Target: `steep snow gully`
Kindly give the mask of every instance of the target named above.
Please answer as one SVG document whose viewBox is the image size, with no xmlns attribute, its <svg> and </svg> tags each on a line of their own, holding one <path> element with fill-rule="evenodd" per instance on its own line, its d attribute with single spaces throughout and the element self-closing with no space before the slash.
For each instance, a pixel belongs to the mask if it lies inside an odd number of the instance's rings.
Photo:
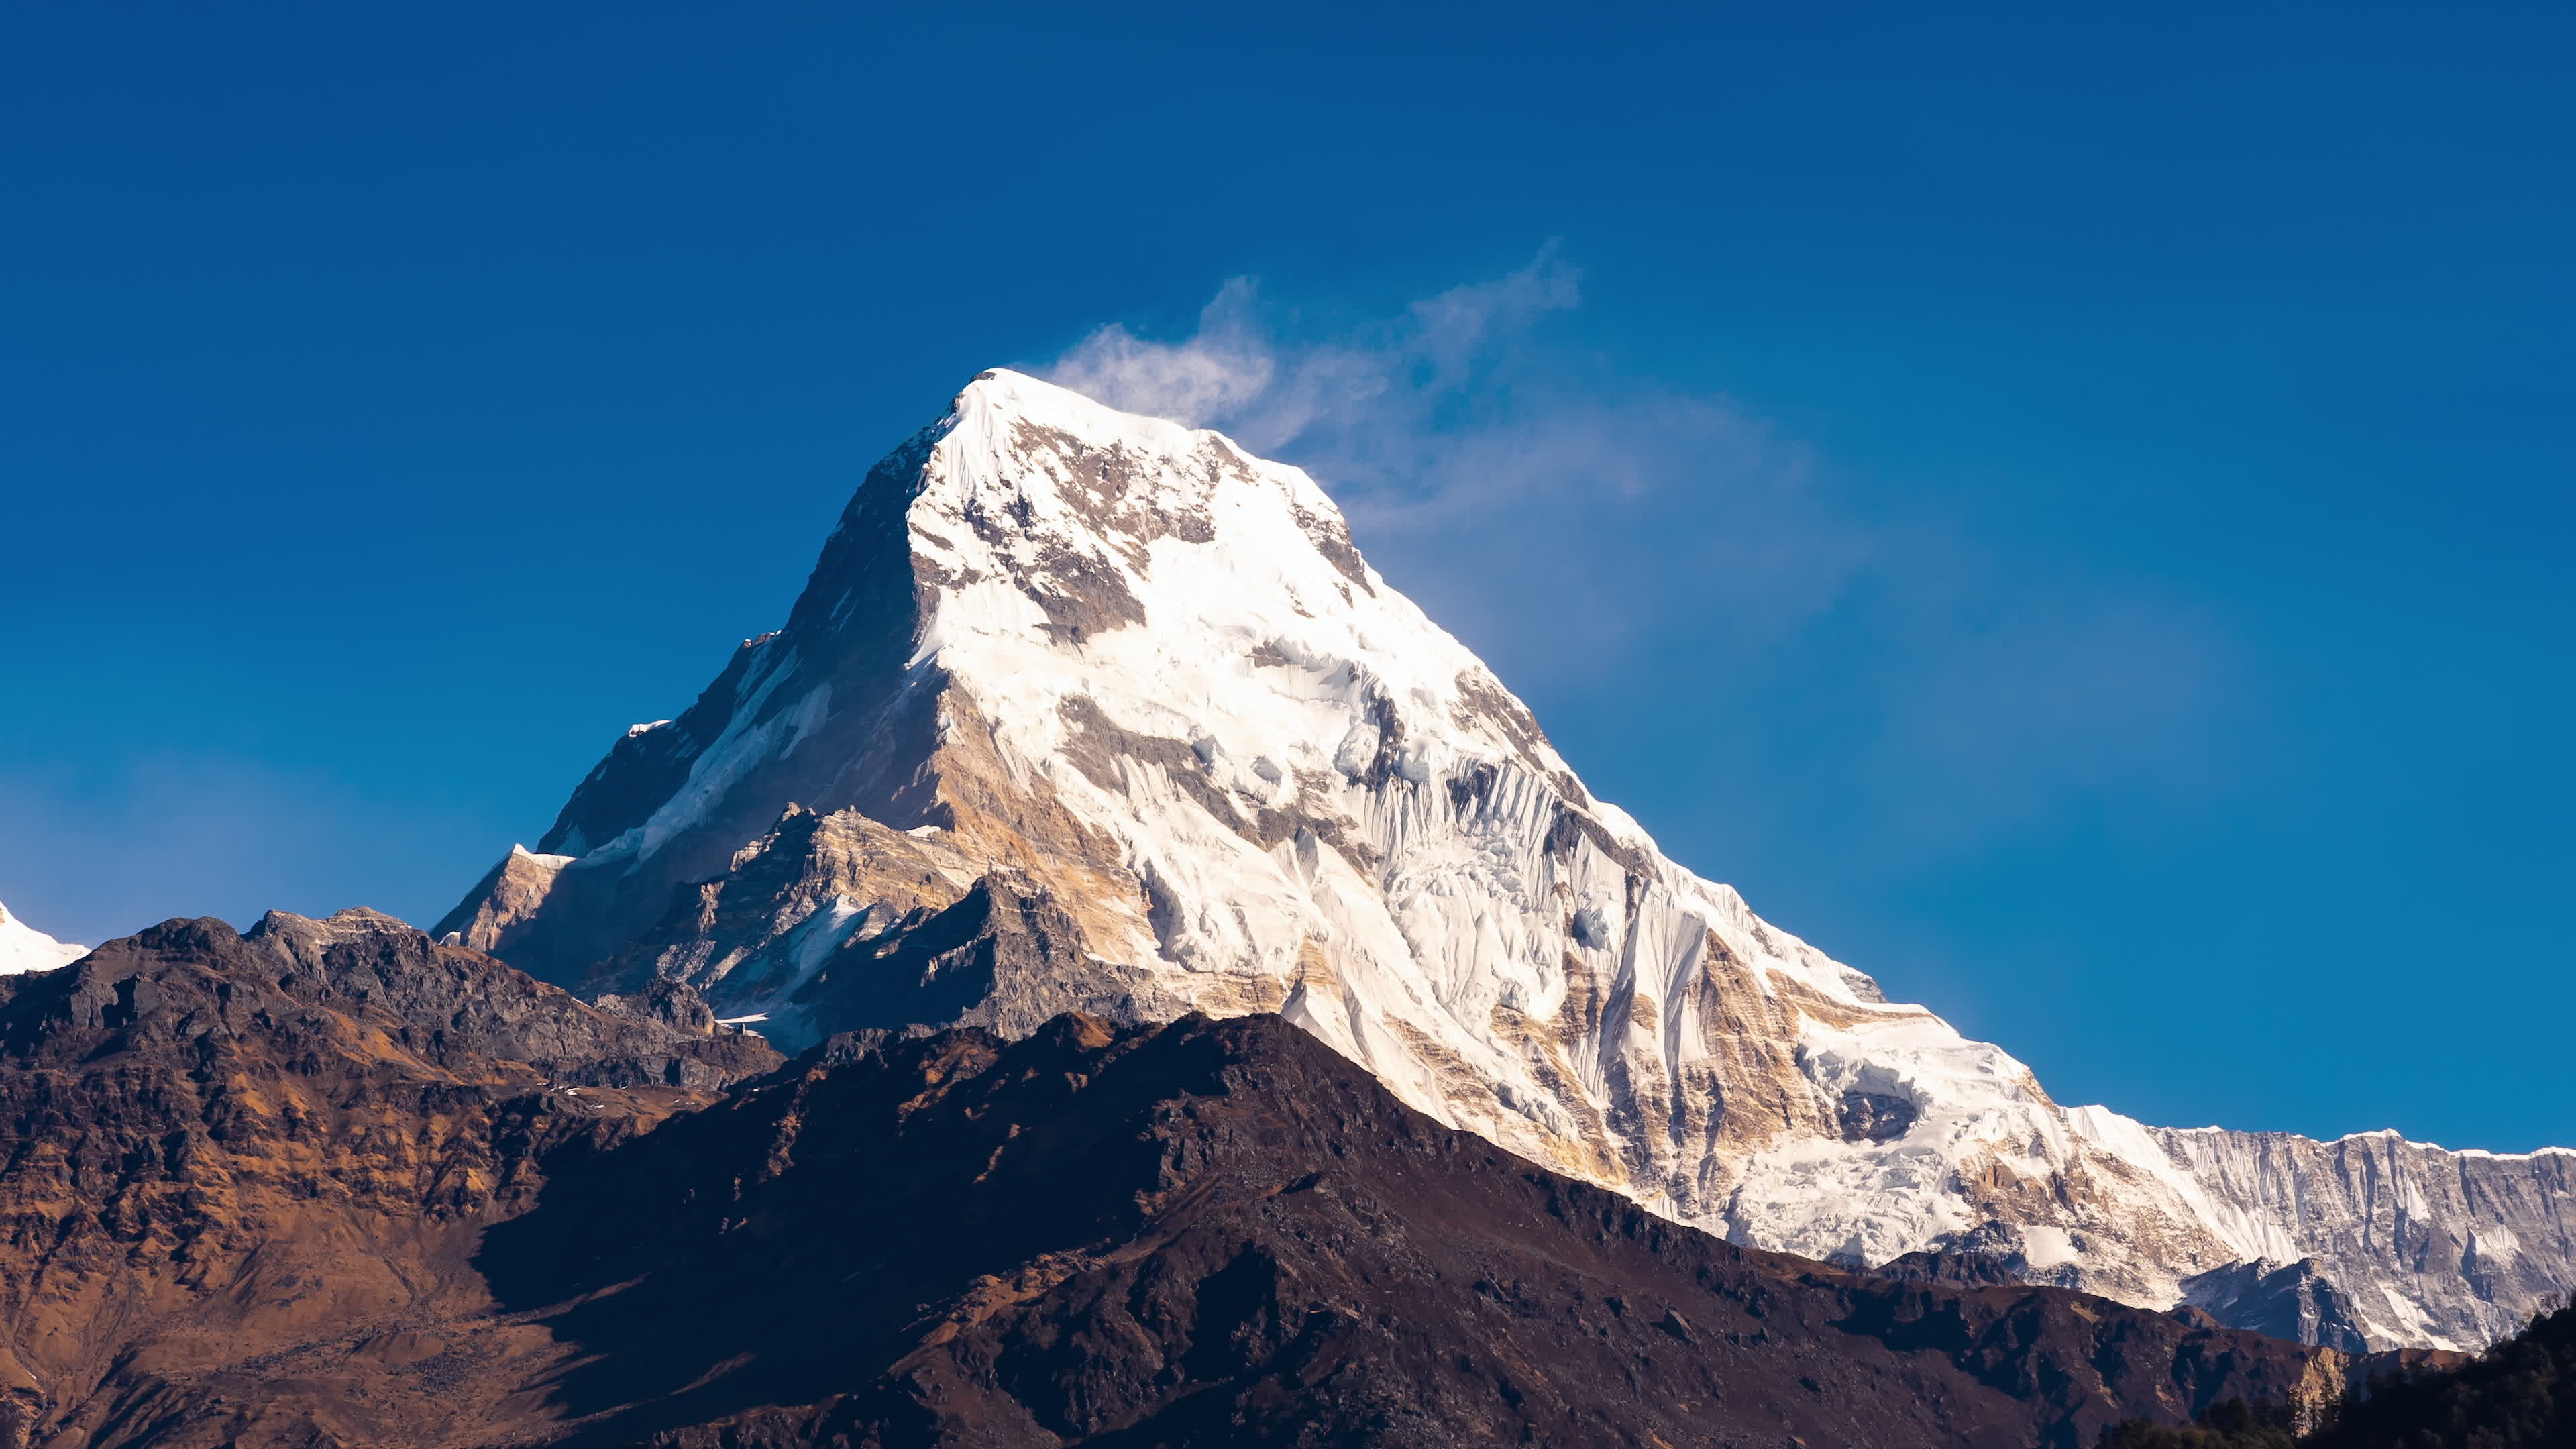
<svg viewBox="0 0 2576 1449">
<path fill-rule="evenodd" d="M 782 629 L 745 642 L 692 708 L 619 739 L 534 851 L 514 847 L 435 931 L 590 994 L 680 979 L 791 1050 L 843 1029 L 965 1023 L 1021 1034 L 1068 1008 L 1134 1021 L 1278 1011 L 1436 1118 L 1742 1244 L 1907 1273 L 1947 1272 L 1942 1255 L 2152 1308 L 2191 1303 L 2226 1321 L 2341 1346 L 2473 1348 L 2517 1327 L 2545 1297 L 2576 1285 L 2576 1153 L 2464 1154 L 2372 1133 L 2340 1140 L 2148 1127 L 2101 1107 L 2062 1108 L 2020 1063 L 1754 915 L 1737 893 L 1670 862 L 1630 816 L 1591 795 L 1501 681 L 1364 562 L 1332 500 L 1302 471 L 1252 457 L 1220 434 L 1117 412 L 1025 375 L 990 371 L 867 475 Z"/>
</svg>

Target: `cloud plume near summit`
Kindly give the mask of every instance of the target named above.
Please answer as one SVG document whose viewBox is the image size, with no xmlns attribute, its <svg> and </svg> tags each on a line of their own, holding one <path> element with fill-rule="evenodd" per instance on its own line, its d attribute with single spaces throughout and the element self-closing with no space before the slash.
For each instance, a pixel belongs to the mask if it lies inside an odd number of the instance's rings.
<svg viewBox="0 0 2576 1449">
<path fill-rule="evenodd" d="M 1743 814 L 1723 829 L 1728 844 L 1756 850 L 1781 812 L 1821 809 L 1866 813 L 1894 853 L 1976 849 L 2049 828 L 2096 795 L 2120 791 L 2182 810 L 2223 783 L 2252 708 L 2239 648 L 2211 612 L 2148 581 L 2090 577 L 1984 539 L 1959 519 L 1840 467 L 1727 396 L 1635 382 L 1561 335 L 1582 301 L 1582 275 L 1552 244 L 1519 270 L 1419 299 L 1398 311 L 1320 334 L 1250 277 L 1225 281 L 1186 336 L 1164 341 L 1106 324 L 1039 371 L 1112 406 L 1224 431 L 1254 451 L 1303 465 L 1342 503 L 1370 560 L 1500 669 L 1551 720 L 1630 712 L 1613 732 L 1709 778 L 1741 777 Z"/>
</svg>

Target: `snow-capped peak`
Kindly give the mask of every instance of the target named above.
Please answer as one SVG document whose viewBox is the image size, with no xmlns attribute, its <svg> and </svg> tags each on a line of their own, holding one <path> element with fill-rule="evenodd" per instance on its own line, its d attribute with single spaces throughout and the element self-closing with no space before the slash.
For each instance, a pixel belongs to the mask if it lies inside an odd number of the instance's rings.
<svg viewBox="0 0 2576 1449">
<path fill-rule="evenodd" d="M 2348 1315 L 2377 1341 L 2475 1344 L 2576 1271 L 2563 1252 L 2498 1298 L 2406 1269 L 2372 1217 L 2398 1198 L 2328 1193 L 2336 1156 L 2366 1156 L 2493 1257 L 2550 1231 L 2490 1205 L 2551 1199 L 2509 1175 L 2563 1172 L 2566 1159 L 2430 1159 L 2408 1145 L 2160 1132 L 2099 1108 L 2060 1109 L 2020 1063 L 1755 916 L 1736 892 L 1671 862 L 1629 816 L 1592 797 L 1502 681 L 1363 561 L 1339 510 L 1305 472 L 1254 457 L 1218 433 L 1121 413 L 1030 376 L 982 373 L 940 418 L 870 470 L 783 627 L 745 641 L 691 709 L 618 739 L 535 851 L 513 850 L 437 930 L 572 985 L 625 992 L 656 976 L 696 983 L 719 1010 L 795 1047 L 837 1030 L 967 1021 L 1020 1032 L 1067 1008 L 1143 1018 L 1275 1010 L 1368 1067 L 1417 1108 L 1744 1243 L 1876 1265 L 1923 1250 L 1980 1251 L 2028 1277 L 2160 1306 L 2265 1275 L 2203 1276 L 2244 1263 L 2324 1262 L 2320 1275 L 2375 1294 Z"/>
<path fill-rule="evenodd" d="M 80 959 L 91 949 L 84 945 L 62 942 L 27 925 L 0 904 L 0 974 L 13 974 L 54 969 Z"/>
</svg>

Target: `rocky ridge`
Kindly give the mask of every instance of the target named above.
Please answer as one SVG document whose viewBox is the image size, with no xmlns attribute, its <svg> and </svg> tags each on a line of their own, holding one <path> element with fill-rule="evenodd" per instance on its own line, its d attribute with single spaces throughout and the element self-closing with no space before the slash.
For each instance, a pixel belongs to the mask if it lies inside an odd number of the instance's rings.
<svg viewBox="0 0 2576 1449">
<path fill-rule="evenodd" d="M 1739 1243 L 1868 1266 L 1926 1254 L 1979 1257 L 2004 1274 L 2162 1308 L 2188 1301 L 2226 1321 L 2277 1320 L 2277 1270 L 2297 1264 L 2320 1282 L 2300 1331 L 2441 1348 L 2484 1344 L 2576 1280 L 2576 1155 L 2488 1156 L 2367 1137 L 2337 1141 L 2151 1129 L 2100 1107 L 2062 1108 L 2020 1063 L 1755 916 L 1738 895 L 1667 860 L 1629 816 L 1592 796 L 1492 672 L 1368 568 L 1329 498 L 1302 472 L 1251 457 L 1219 435 L 1114 412 L 1029 377 L 994 371 L 867 475 L 782 629 L 745 642 L 691 709 L 629 731 L 577 790 L 535 852 L 515 848 L 437 929 L 584 993 L 683 982 L 792 1050 L 846 1029 L 975 1024 L 1019 1035 L 1067 1009 L 1127 1022 L 1276 1011 L 1372 1072 L 1416 1109 Z"/>
<path fill-rule="evenodd" d="M 600 1358 L 559 1390 L 601 1441 L 744 1449 L 811 1444 L 1454 1445 L 1462 1442 L 2084 1446 L 2125 1413 L 2173 1423 L 2224 1397 L 2334 1396 L 2368 1365 L 2335 1353 L 2127 1309 L 2059 1290 L 1897 1284 L 1726 1244 L 1405 1109 L 1365 1072 L 1273 1015 L 1128 1028 L 1068 1015 L 1014 1042 L 982 1030 L 833 1040 L 779 1075 L 558 1180 L 545 1205 L 493 1231 L 483 1260 L 515 1296 L 576 1306 L 550 1321 Z M 702 1185 L 730 1174 L 739 1190 L 711 1196 Z M 642 1384 L 691 1387 L 641 1398 Z"/>
<path fill-rule="evenodd" d="M 779 1059 L 758 1036 L 719 1029 L 686 988 L 667 987 L 634 1001 L 590 1007 L 478 953 L 442 947 L 390 918 L 355 910 L 321 922 L 274 913 L 244 936 L 217 920 L 172 921 L 55 970 L 0 979 L 0 1110 L 13 1146 L 0 1170 L 0 1445 L 427 1443 L 473 1437 L 517 1411 L 457 1393 L 418 1399 L 389 1418 L 369 1405 L 370 1384 L 407 1370 L 434 1389 L 494 1354 L 544 1359 L 555 1349 L 543 1329 L 491 1321 L 492 1296 L 468 1262 L 482 1226 L 533 1204 L 543 1156 L 608 1147 Z"/>
<path fill-rule="evenodd" d="M 18 1142 L 0 1170 L 0 1449 L 493 1449 L 507 1445 L 1057 1445 L 1587 1443 L 2079 1446 L 2121 1418 L 2177 1423 L 2214 1401 L 2340 1393 L 2367 1361 L 2050 1289 L 1883 1281 L 1725 1243 L 1426 1119 L 1355 1065 L 1273 1015 L 1131 1027 L 1065 1015 L 1012 1040 L 981 1029 L 836 1036 L 785 1067 L 757 1036 L 721 1029 L 683 987 L 597 1007 L 367 912 L 318 921 L 273 915 L 244 935 L 214 921 L 172 921 L 59 970 L 0 981 L 0 1099 Z"/>
</svg>

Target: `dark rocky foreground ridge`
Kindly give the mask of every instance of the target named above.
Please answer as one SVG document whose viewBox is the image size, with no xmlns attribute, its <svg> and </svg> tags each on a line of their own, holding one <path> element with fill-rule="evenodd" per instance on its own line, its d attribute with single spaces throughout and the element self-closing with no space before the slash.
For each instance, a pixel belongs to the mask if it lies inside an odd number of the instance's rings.
<svg viewBox="0 0 2576 1449">
<path fill-rule="evenodd" d="M 322 923 L 275 915 L 244 936 L 216 921 L 170 922 L 55 972 L 0 981 L 0 1094 L 11 1136 L 0 1178 L 0 1446 L 996 1445 L 1362 1444 L 2087 1445 L 2114 1420 L 2181 1421 L 2216 1401 L 2339 1390 L 2350 1359 L 2053 1289 L 1876 1279 L 1729 1245 L 1438 1125 L 1398 1103 L 1371 1076 L 1275 1016 L 1123 1028 L 1069 1015 L 1014 1043 L 977 1030 L 840 1039 L 788 1065 L 681 991 L 596 1007 L 383 917 L 352 911 Z"/>
<path fill-rule="evenodd" d="M 245 937 L 218 920 L 172 921 L 51 972 L 0 979 L 0 1102 L 9 1148 L 0 1172 L 0 1445 L 473 1443 L 481 1409 L 439 1407 L 438 1324 L 490 1314 L 490 1294 L 469 1262 L 481 1226 L 536 1204 L 546 1163 L 608 1148 L 779 1060 L 759 1039 L 717 1031 L 699 1003 L 669 992 L 625 1010 L 592 1008 L 475 953 L 444 950 L 388 917 L 349 911 L 325 923 L 273 914 Z M 475 1330 L 476 1341 L 542 1353 L 545 1331 L 495 1323 Z"/>
</svg>

